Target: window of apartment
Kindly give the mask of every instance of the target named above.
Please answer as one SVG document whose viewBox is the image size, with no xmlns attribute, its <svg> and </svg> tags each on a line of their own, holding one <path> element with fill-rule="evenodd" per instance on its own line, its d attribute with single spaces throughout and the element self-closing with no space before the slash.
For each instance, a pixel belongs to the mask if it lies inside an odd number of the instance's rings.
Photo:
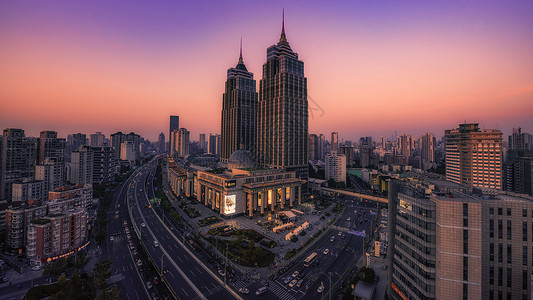
<svg viewBox="0 0 533 300">
<path fill-rule="evenodd" d="M 527 246 L 523 246 L 523 265 L 526 266 L 527 266 L 527 259 L 528 255 Z"/>
<path fill-rule="evenodd" d="M 503 293 L 500 289 L 500 291 L 498 291 L 498 300 L 503 300 Z"/>
<path fill-rule="evenodd" d="M 494 291 L 493 290 L 489 290 L 489 300 L 494 300 Z"/>
<path fill-rule="evenodd" d="M 512 257 L 512 246 L 511 244 L 507 244 L 507 263 L 511 263 Z"/>
<path fill-rule="evenodd" d="M 463 284 L 463 300 L 468 300 L 468 286 L 467 284 Z"/>
<path fill-rule="evenodd" d="M 503 238 L 503 222 L 500 218 L 500 220 L 498 220 L 498 238 L 501 239 Z"/>
<path fill-rule="evenodd" d="M 512 226 L 512 222 L 511 220 L 507 220 L 507 239 L 510 240 L 512 239 L 512 232 L 511 228 Z"/>
<path fill-rule="evenodd" d="M 489 268 L 489 283 L 490 285 L 494 285 L 494 268 L 495 267 L 491 266 Z"/>
<path fill-rule="evenodd" d="M 468 281 L 468 258 L 469 257 L 465 256 L 463 258 L 463 281 Z"/>
<path fill-rule="evenodd" d="M 490 250 L 489 254 L 490 252 L 489 259 L 490 261 L 494 261 L 494 244 L 492 243 L 490 243 Z"/>
<path fill-rule="evenodd" d="M 511 268 L 507 268 L 507 287 L 512 287 L 512 270 Z"/>
<path fill-rule="evenodd" d="M 468 230 L 463 230 L 463 253 L 468 254 Z"/>
<path fill-rule="evenodd" d="M 527 270 L 523 270 L 523 284 L 522 288 L 527 291 L 528 287 L 528 272 Z"/>
<path fill-rule="evenodd" d="M 494 208 L 490 207 L 489 210 L 489 214 L 494 214 Z"/>
<path fill-rule="evenodd" d="M 507 208 L 507 216 L 511 216 L 511 208 Z"/>
<path fill-rule="evenodd" d="M 503 247 L 502 243 L 499 243 L 498 246 L 498 262 L 503 262 Z"/>
<path fill-rule="evenodd" d="M 503 213 L 503 209 L 502 208 L 498 208 L 498 215 L 502 215 Z"/>
<path fill-rule="evenodd" d="M 502 267 L 498 267 L 498 286 L 502 286 L 503 284 L 503 269 Z"/>
<path fill-rule="evenodd" d="M 527 241 L 527 222 L 523 222 L 523 241 Z"/>
<path fill-rule="evenodd" d="M 523 217 L 527 217 L 527 210 L 525 209 L 523 209 Z"/>
<path fill-rule="evenodd" d="M 493 238 L 494 236 L 494 220 L 490 219 L 489 222 L 489 228 L 490 238 Z"/>
<path fill-rule="evenodd" d="M 463 227 L 468 227 L 468 219 L 465 217 L 463 220 Z"/>
</svg>

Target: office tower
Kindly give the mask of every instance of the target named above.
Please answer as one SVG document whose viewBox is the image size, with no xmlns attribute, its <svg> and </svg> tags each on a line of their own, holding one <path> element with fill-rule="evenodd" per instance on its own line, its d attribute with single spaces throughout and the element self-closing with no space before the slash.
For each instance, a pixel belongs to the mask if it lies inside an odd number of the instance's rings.
<svg viewBox="0 0 533 300">
<path fill-rule="evenodd" d="M 204 134 L 200 134 L 199 137 L 199 145 L 201 153 L 207 153 L 207 144 L 206 135 Z"/>
<path fill-rule="evenodd" d="M 114 148 L 115 152 L 115 156 L 120 159 L 122 156 L 122 143 L 126 141 L 132 142 L 133 146 L 134 153 L 135 159 L 136 159 L 140 157 L 140 141 L 141 137 L 135 133 L 131 132 L 128 134 L 124 134 L 121 132 L 116 132 L 118 133 L 111 134 L 111 146 Z"/>
<path fill-rule="evenodd" d="M 380 148 L 385 149 L 386 145 L 386 142 L 384 137 L 382 136 L 381 135 L 380 142 Z"/>
<path fill-rule="evenodd" d="M 348 167 L 352 167 L 354 163 L 354 148 L 351 146 L 341 146 L 340 149 L 341 152 L 340 153 L 346 156 L 346 166 Z"/>
<path fill-rule="evenodd" d="M 107 146 L 103 146 L 99 147 L 91 147 L 93 154 L 93 183 L 108 183 L 114 181 L 114 177 L 118 172 L 118 163 L 115 150 L 111 147 Z"/>
<path fill-rule="evenodd" d="M 129 161 L 135 161 L 136 157 L 136 155 L 134 147 L 134 142 L 130 141 L 124 141 L 121 145 L 121 152 L 120 150 L 121 155 L 120 159 L 122 160 Z"/>
<path fill-rule="evenodd" d="M 87 146 L 83 146 L 74 151 L 71 155 L 71 164 L 70 183 L 75 184 L 93 184 L 93 157 L 94 155 L 91 147 Z"/>
<path fill-rule="evenodd" d="M 225 84 L 225 91 L 223 95 L 221 126 L 221 161 L 226 162 L 232 153 L 237 150 L 241 149 L 256 153 L 257 133 L 257 113 L 258 95 L 256 91 L 256 82 L 253 78 L 253 74 L 247 70 L 242 57 L 242 42 L 239 59 L 236 67 L 227 70 L 227 80 Z"/>
<path fill-rule="evenodd" d="M 276 168 L 285 168 L 290 171 L 296 171 L 297 177 L 305 180 L 308 176 L 307 144 L 308 140 L 308 117 L 307 80 L 304 76 L 304 63 L 298 59 L 298 54 L 292 51 L 286 38 L 283 21 L 280 41 L 275 45 L 270 46 L 267 50 L 267 60 L 263 67 L 263 76 L 260 82 L 258 125 L 258 160 L 261 165 Z M 303 191 L 306 192 L 306 184 Z"/>
<path fill-rule="evenodd" d="M 172 156 L 175 156 L 176 154 L 177 145 L 177 141 L 179 129 L 175 129 L 171 131 L 170 142 L 171 146 L 169 154 Z"/>
<path fill-rule="evenodd" d="M 57 132 L 53 131 L 42 131 L 38 140 L 38 155 L 37 159 L 36 164 L 43 164 L 46 158 L 50 159 L 58 165 L 55 167 L 59 169 L 59 180 L 61 186 L 66 180 L 65 160 L 66 152 L 66 139 L 57 137 Z"/>
<path fill-rule="evenodd" d="M 117 132 L 115 133 L 110 135 L 111 143 L 111 148 L 112 146 L 115 152 L 115 157 L 120 158 L 121 145 L 125 140 L 125 134 L 124 134 L 121 132 Z"/>
<path fill-rule="evenodd" d="M 45 182 L 41 180 L 35 180 L 31 178 L 27 178 L 13 183 L 12 192 L 12 202 L 33 200 L 42 201 L 46 200 L 47 196 L 47 190 L 45 186 Z"/>
<path fill-rule="evenodd" d="M 410 157 L 414 148 L 414 144 L 412 136 L 408 134 L 403 134 L 397 138 L 398 155 L 402 155 L 408 158 Z"/>
<path fill-rule="evenodd" d="M 71 152 L 76 150 L 82 145 L 86 145 L 87 139 L 85 134 L 79 133 L 74 134 L 68 135 L 67 140 L 67 158 L 69 157 Z"/>
<path fill-rule="evenodd" d="M 342 154 L 338 154 L 337 152 L 333 151 L 325 155 L 325 180 L 333 179 L 337 182 L 346 182 L 346 156 Z"/>
<path fill-rule="evenodd" d="M 339 152 L 340 148 L 339 150 L 338 133 L 339 132 L 332 132 L 331 134 L 331 138 L 330 142 L 331 146 L 330 152 L 331 151 Z"/>
<path fill-rule="evenodd" d="M 179 128 L 179 116 L 175 116 L 171 115 L 170 117 L 169 134 L 169 138 L 171 138 L 172 134 L 172 131 L 180 129 Z M 168 151 L 170 154 L 171 150 L 171 149 L 175 149 L 175 147 L 174 140 L 170 139 L 169 141 L 169 147 Z"/>
<path fill-rule="evenodd" d="M 486 187 L 498 189 L 502 189 L 502 131 L 490 129 L 481 131 L 476 123 L 470 124 L 459 124 L 459 128 L 450 130 L 445 130 L 446 150 L 446 179 L 453 182 L 480 187 Z"/>
<path fill-rule="evenodd" d="M 322 161 L 324 161 L 325 160 L 326 146 L 325 136 L 322 134 L 320 134 L 318 140 L 318 152 L 319 150 L 318 159 Z"/>
<path fill-rule="evenodd" d="M 533 195 L 533 151 L 511 151 L 509 157 L 503 167 L 503 189 L 507 191 L 511 191 L 516 193 Z"/>
<path fill-rule="evenodd" d="M 208 144 L 209 150 L 209 154 L 221 155 L 220 154 L 221 139 L 220 135 L 216 134 L 210 134 L 209 141 L 209 146 Z"/>
<path fill-rule="evenodd" d="M 421 157 L 424 160 L 428 162 L 434 162 L 435 160 L 436 141 L 435 136 L 431 133 L 427 133 L 423 134 L 420 139 Z"/>
<path fill-rule="evenodd" d="M 36 148 L 37 149 L 36 138 L 26 137 L 23 129 L 7 128 L 3 132 L 0 158 L 1 156 L 0 175 L 0 200 L 11 200 L 12 190 L 12 183 L 20 179 L 33 177 L 35 173 L 35 162 L 37 158 Z"/>
<path fill-rule="evenodd" d="M 92 147 L 96 147 L 103 146 L 105 141 L 105 135 L 104 135 L 100 132 L 96 132 L 95 134 L 91 134 L 90 137 L 90 146 Z"/>
<path fill-rule="evenodd" d="M 178 157 L 183 157 L 189 154 L 190 154 L 190 147 L 189 134 L 190 134 L 188 130 L 184 128 L 180 128 L 179 130 L 174 130 L 176 142 L 175 146 L 177 147 L 174 150 Z"/>
<path fill-rule="evenodd" d="M 157 148 L 159 153 L 165 153 L 166 148 L 165 147 L 165 136 L 163 132 L 162 131 L 159 135 Z"/>
<path fill-rule="evenodd" d="M 308 139 L 308 159 L 311 160 L 318 160 L 319 155 L 319 151 L 318 147 L 319 145 L 318 136 L 315 134 L 309 134 Z"/>
<path fill-rule="evenodd" d="M 508 138 L 508 145 L 509 151 L 533 151 L 533 135 L 526 133 L 522 133 L 522 129 L 520 128 L 513 128 L 513 132 Z"/>
<path fill-rule="evenodd" d="M 424 299 L 532 299 L 531 283 L 533 267 L 531 242 L 533 197 L 435 180 L 422 179 L 407 183 L 394 183 L 389 185 L 388 216 L 389 214 L 388 262 L 389 266 L 388 293 L 392 299 Z"/>
<path fill-rule="evenodd" d="M 35 179 L 44 181 L 44 188 L 46 192 L 54 190 L 62 186 L 67 179 L 63 180 L 63 176 L 62 171 L 64 168 L 62 164 L 58 163 L 52 158 L 46 158 L 42 163 L 35 166 Z"/>
</svg>

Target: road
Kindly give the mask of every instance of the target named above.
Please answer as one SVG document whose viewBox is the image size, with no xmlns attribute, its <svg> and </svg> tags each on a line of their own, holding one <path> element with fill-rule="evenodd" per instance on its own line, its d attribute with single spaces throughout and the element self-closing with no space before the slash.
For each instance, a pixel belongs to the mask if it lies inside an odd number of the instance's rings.
<svg viewBox="0 0 533 300">
<path fill-rule="evenodd" d="M 203 265 L 177 238 L 163 223 L 161 218 L 157 215 L 148 199 L 153 199 L 153 178 L 159 159 L 155 159 L 140 169 L 138 174 L 128 187 L 128 201 L 132 206 L 127 205 L 131 210 L 132 220 L 136 231 L 142 238 L 147 251 L 158 266 L 162 260 L 163 270 L 169 271 L 162 275 L 178 299 L 240 299 L 240 296 L 230 289 L 225 287 L 222 281 L 211 271 L 206 270 Z M 155 240 L 159 242 L 159 246 L 154 245 Z"/>
</svg>

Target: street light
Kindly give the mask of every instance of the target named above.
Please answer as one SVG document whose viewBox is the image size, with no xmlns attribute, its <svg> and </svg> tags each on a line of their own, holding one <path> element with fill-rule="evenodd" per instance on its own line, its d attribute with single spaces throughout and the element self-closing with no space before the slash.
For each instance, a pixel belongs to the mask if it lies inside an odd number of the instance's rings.
<svg viewBox="0 0 533 300">
<path fill-rule="evenodd" d="M 163 271 L 164 273 L 163 268 L 163 260 L 165 255 L 163 252 L 161 259 L 161 270 L 160 268 L 161 272 L 161 275 L 163 275 Z"/>
</svg>

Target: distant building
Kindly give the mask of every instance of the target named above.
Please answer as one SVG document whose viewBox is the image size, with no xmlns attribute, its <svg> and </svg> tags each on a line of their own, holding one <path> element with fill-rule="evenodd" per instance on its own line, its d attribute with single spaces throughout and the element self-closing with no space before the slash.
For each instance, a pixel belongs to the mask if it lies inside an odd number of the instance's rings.
<svg viewBox="0 0 533 300">
<path fill-rule="evenodd" d="M 130 141 L 123 141 L 121 145 L 121 155 L 120 159 L 122 160 L 129 161 L 131 162 L 136 160 L 136 155 L 134 147 L 134 143 Z"/>
<path fill-rule="evenodd" d="M 516 193 L 533 195 L 533 151 L 526 150 L 524 151 L 510 150 L 508 154 L 508 159 L 505 163 L 503 169 L 503 189 L 507 191 L 511 191 Z"/>
<path fill-rule="evenodd" d="M 478 124 L 473 124 L 460 124 L 459 128 L 445 131 L 446 149 L 446 176 L 447 180 L 457 183 L 481 187 L 485 187 L 498 189 L 502 189 L 502 131 L 490 129 L 481 131 Z"/>
<path fill-rule="evenodd" d="M 339 145 L 338 136 L 338 132 L 332 132 L 331 135 L 331 152 L 340 152 Z"/>
<path fill-rule="evenodd" d="M 166 149 L 165 144 L 166 146 L 165 140 L 165 136 L 163 132 L 162 131 L 159 135 L 157 148 L 159 153 L 165 153 L 166 151 Z"/>
<path fill-rule="evenodd" d="M 256 82 L 253 77 L 253 73 L 248 71 L 243 61 L 242 54 L 242 44 L 238 62 L 236 66 L 227 70 L 227 78 L 223 95 L 221 126 L 221 150 L 220 157 L 223 162 L 227 162 L 230 155 L 235 151 L 241 149 L 256 152 L 257 142 L 257 121 L 258 95 L 256 91 Z"/>
<path fill-rule="evenodd" d="M 44 188 L 46 193 L 49 191 L 53 190 L 62 186 L 66 180 L 63 180 L 62 173 L 61 173 L 64 169 L 64 165 L 61 164 L 55 161 L 53 158 L 48 157 L 41 163 L 35 166 L 35 179 L 44 181 Z"/>
<path fill-rule="evenodd" d="M 209 150 L 209 154 L 211 154 L 220 155 L 221 147 L 221 136 L 217 134 L 210 134 L 209 141 L 209 146 L 208 144 Z"/>
<path fill-rule="evenodd" d="M 407 158 L 411 157 L 412 152 L 414 149 L 414 142 L 412 136 L 408 134 L 403 134 L 398 137 L 397 138 L 398 154 L 406 157 Z"/>
<path fill-rule="evenodd" d="M 354 150 L 353 146 L 341 146 L 340 149 L 340 153 L 346 156 L 346 166 L 348 167 L 352 167 L 354 163 Z"/>
<path fill-rule="evenodd" d="M 15 182 L 24 178 L 33 178 L 35 173 L 35 164 L 37 157 L 36 149 L 37 149 L 36 138 L 26 137 L 23 129 L 8 128 L 3 131 L 2 141 L 0 144 L 1 148 L 0 155 L 0 200 L 11 200 L 13 182 Z"/>
<path fill-rule="evenodd" d="M 112 147 L 106 146 L 100 147 L 91 147 L 93 154 L 93 183 L 108 183 L 114 181 L 114 177 L 118 172 L 118 163 L 117 159 L 115 155 L 115 151 Z"/>
<path fill-rule="evenodd" d="M 72 134 L 67 137 L 67 158 L 70 154 L 70 153 L 78 149 L 81 145 L 86 145 L 87 141 L 86 135 L 81 133 L 75 133 L 77 134 Z"/>
<path fill-rule="evenodd" d="M 122 158 L 122 143 L 126 141 L 131 142 L 133 147 L 134 154 L 135 160 L 140 157 L 140 143 L 141 137 L 135 133 L 131 132 L 128 134 L 123 134 L 122 132 L 118 132 L 111 135 L 111 145 L 115 151 L 115 156 L 118 158 Z"/>
<path fill-rule="evenodd" d="M 170 149 L 175 149 L 176 147 L 174 143 L 175 141 L 171 139 L 172 135 L 172 132 L 179 129 L 179 116 L 170 115 L 169 132 L 169 146 L 168 153 L 170 153 L 173 151 Z"/>
<path fill-rule="evenodd" d="M 200 134 L 199 137 L 199 146 L 202 154 L 203 153 L 207 153 L 207 144 L 206 135 L 204 134 Z"/>
<path fill-rule="evenodd" d="M 508 137 L 508 141 L 509 151 L 533 151 L 533 135 L 532 135 L 528 133 L 522 133 L 522 132 L 521 128 L 513 128 L 513 133 Z"/>
<path fill-rule="evenodd" d="M 83 146 L 74 151 L 71 154 L 71 169 L 69 182 L 73 184 L 93 184 L 93 165 L 94 153 L 91 146 Z"/>
<path fill-rule="evenodd" d="M 105 139 L 105 135 L 100 132 L 96 132 L 95 134 L 91 134 L 90 137 L 90 146 L 93 147 L 97 147 L 104 146 Z"/>
<path fill-rule="evenodd" d="M 318 136 L 315 134 L 309 134 L 308 139 L 308 159 L 311 160 L 318 160 L 319 158 L 319 143 Z"/>
<path fill-rule="evenodd" d="M 429 162 L 434 162 L 435 160 L 436 144 L 436 140 L 434 134 L 428 132 L 428 133 L 423 134 L 420 138 L 421 152 L 421 158 L 426 161 Z"/>
<path fill-rule="evenodd" d="M 93 197 L 92 185 L 77 184 L 79 185 L 64 186 L 48 193 L 48 200 L 44 202 L 48 208 L 48 213 L 53 214 L 64 213 L 74 209 L 87 209 L 91 205 Z"/>
<path fill-rule="evenodd" d="M 333 151 L 330 153 L 326 154 L 325 163 L 325 180 L 333 179 L 337 182 L 346 182 L 346 156 L 342 154 L 338 154 L 337 152 Z"/>
<path fill-rule="evenodd" d="M 318 138 L 318 159 L 322 161 L 326 160 L 325 159 L 326 147 L 326 143 L 325 136 L 322 134 L 320 134 Z"/>
</svg>

